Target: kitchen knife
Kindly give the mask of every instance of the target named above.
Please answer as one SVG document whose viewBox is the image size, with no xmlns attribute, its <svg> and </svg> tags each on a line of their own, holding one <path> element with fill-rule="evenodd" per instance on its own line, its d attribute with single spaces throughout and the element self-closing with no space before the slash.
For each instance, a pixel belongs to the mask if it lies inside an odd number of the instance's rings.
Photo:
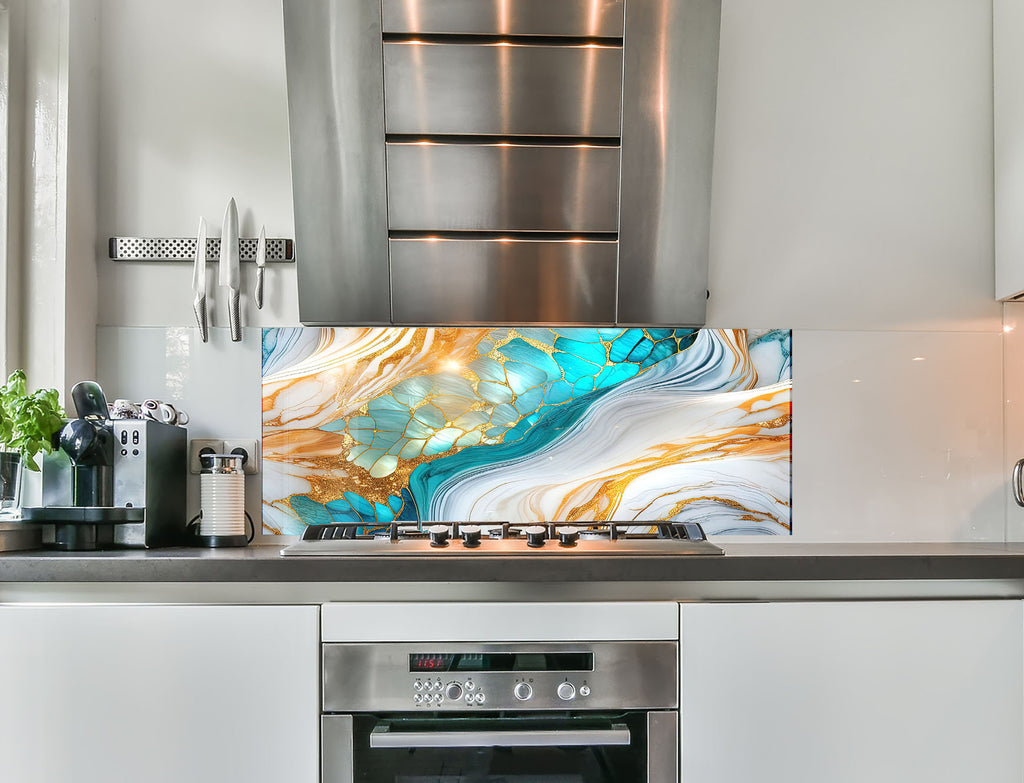
<svg viewBox="0 0 1024 783">
<path fill-rule="evenodd" d="M 205 218 L 201 217 L 198 230 L 197 243 L 194 265 L 192 286 L 195 293 L 195 297 L 193 302 L 194 310 L 201 338 L 204 343 L 208 341 L 208 324 L 206 300 L 206 250 L 207 226 Z"/>
<path fill-rule="evenodd" d="M 231 198 L 228 203 L 223 223 L 219 263 L 219 285 L 229 288 L 229 322 L 232 342 L 241 341 L 240 312 L 240 274 L 239 270 L 240 256 L 238 233 L 238 218 L 235 200 Z"/>
<path fill-rule="evenodd" d="M 257 309 L 262 309 L 263 303 L 265 266 L 266 260 L 266 237 L 265 226 L 261 226 L 260 234 L 258 239 L 255 259 L 256 267 L 256 281 L 254 295 L 254 299 Z"/>
</svg>

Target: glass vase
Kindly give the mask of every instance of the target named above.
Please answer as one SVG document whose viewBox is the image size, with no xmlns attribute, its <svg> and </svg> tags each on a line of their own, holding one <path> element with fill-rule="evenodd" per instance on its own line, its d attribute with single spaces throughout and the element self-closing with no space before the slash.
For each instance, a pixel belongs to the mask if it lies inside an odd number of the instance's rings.
<svg viewBox="0 0 1024 783">
<path fill-rule="evenodd" d="M 13 452 L 1 451 L 0 456 L 0 520 L 21 519 L 21 502 L 23 466 L 20 452 Z"/>
</svg>

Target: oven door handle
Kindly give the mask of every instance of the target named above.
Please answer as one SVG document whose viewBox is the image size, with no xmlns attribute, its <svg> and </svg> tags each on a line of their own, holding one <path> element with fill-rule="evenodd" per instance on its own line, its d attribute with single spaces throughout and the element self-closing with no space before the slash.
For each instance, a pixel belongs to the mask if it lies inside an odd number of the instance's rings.
<svg viewBox="0 0 1024 783">
<path fill-rule="evenodd" d="M 388 723 L 382 723 L 374 727 L 369 736 L 370 748 L 434 748 L 457 747 L 537 747 L 629 745 L 631 741 L 630 729 L 625 724 L 613 724 L 607 729 L 574 729 L 541 731 L 522 730 L 488 731 L 392 731 Z"/>
</svg>

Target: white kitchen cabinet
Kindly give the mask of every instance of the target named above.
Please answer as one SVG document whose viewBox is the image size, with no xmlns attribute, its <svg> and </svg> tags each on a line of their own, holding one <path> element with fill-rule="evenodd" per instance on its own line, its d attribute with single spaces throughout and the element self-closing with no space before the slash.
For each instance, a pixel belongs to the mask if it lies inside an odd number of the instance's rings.
<svg viewBox="0 0 1024 783">
<path fill-rule="evenodd" d="M 997 299 L 1011 299 L 1024 295 L 1024 223 L 1021 219 L 1024 204 L 1024 84 L 1024 4 L 1018 0 L 993 0 L 993 47 L 994 205 L 995 294 Z"/>
<path fill-rule="evenodd" d="M 682 783 L 907 783 L 911 781 L 1020 783 L 1022 776 L 1024 626 L 1021 601 L 949 601 L 710 604 L 681 606 L 681 713 Z"/>
<path fill-rule="evenodd" d="M 298 606 L 61 605 L 63 606 L 0 606 L 0 657 L 3 685 L 0 695 L 0 779 L 14 783 L 109 783 L 122 780 L 143 783 L 281 783 L 315 783 L 318 779 L 318 607 Z"/>
</svg>

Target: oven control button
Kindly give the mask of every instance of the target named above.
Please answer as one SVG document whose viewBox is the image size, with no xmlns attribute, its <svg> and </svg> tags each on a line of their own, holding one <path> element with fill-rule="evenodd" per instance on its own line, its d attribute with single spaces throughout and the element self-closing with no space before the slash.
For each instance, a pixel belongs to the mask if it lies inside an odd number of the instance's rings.
<svg viewBox="0 0 1024 783">
<path fill-rule="evenodd" d="M 476 687 L 475 683 L 471 680 L 467 680 L 465 683 L 465 687 L 466 691 L 473 691 Z"/>
<path fill-rule="evenodd" d="M 459 683 L 455 682 L 447 683 L 445 690 L 445 696 L 450 700 L 457 701 L 462 697 L 463 689 Z"/>
<path fill-rule="evenodd" d="M 477 692 L 474 696 L 475 703 L 479 705 L 485 703 L 485 694 L 482 692 Z"/>
<path fill-rule="evenodd" d="M 434 697 L 434 702 L 439 704 L 443 702 L 443 697 L 441 693 L 435 693 L 433 699 Z"/>
<path fill-rule="evenodd" d="M 576 690 L 573 684 L 569 682 L 562 682 L 557 687 L 556 691 L 558 698 L 564 701 L 569 701 L 575 698 L 576 694 Z"/>
<path fill-rule="evenodd" d="M 467 705 L 471 705 L 474 703 L 473 698 L 473 694 L 467 693 L 465 695 L 465 701 Z"/>
<path fill-rule="evenodd" d="M 582 697 L 586 697 L 590 695 L 591 691 L 590 687 L 587 685 L 582 685 L 579 689 L 579 695 Z"/>
<path fill-rule="evenodd" d="M 514 685 L 514 695 L 517 700 L 522 701 L 527 701 L 533 696 L 533 690 L 529 683 L 521 682 Z"/>
<path fill-rule="evenodd" d="M 422 695 L 418 694 L 416 694 L 413 699 L 414 703 L 414 704 L 418 705 L 422 703 L 423 697 Z"/>
<path fill-rule="evenodd" d="M 414 690 L 418 691 L 422 691 L 423 689 L 423 684 L 420 680 L 416 680 L 415 682 L 414 680 L 413 686 Z"/>
</svg>

